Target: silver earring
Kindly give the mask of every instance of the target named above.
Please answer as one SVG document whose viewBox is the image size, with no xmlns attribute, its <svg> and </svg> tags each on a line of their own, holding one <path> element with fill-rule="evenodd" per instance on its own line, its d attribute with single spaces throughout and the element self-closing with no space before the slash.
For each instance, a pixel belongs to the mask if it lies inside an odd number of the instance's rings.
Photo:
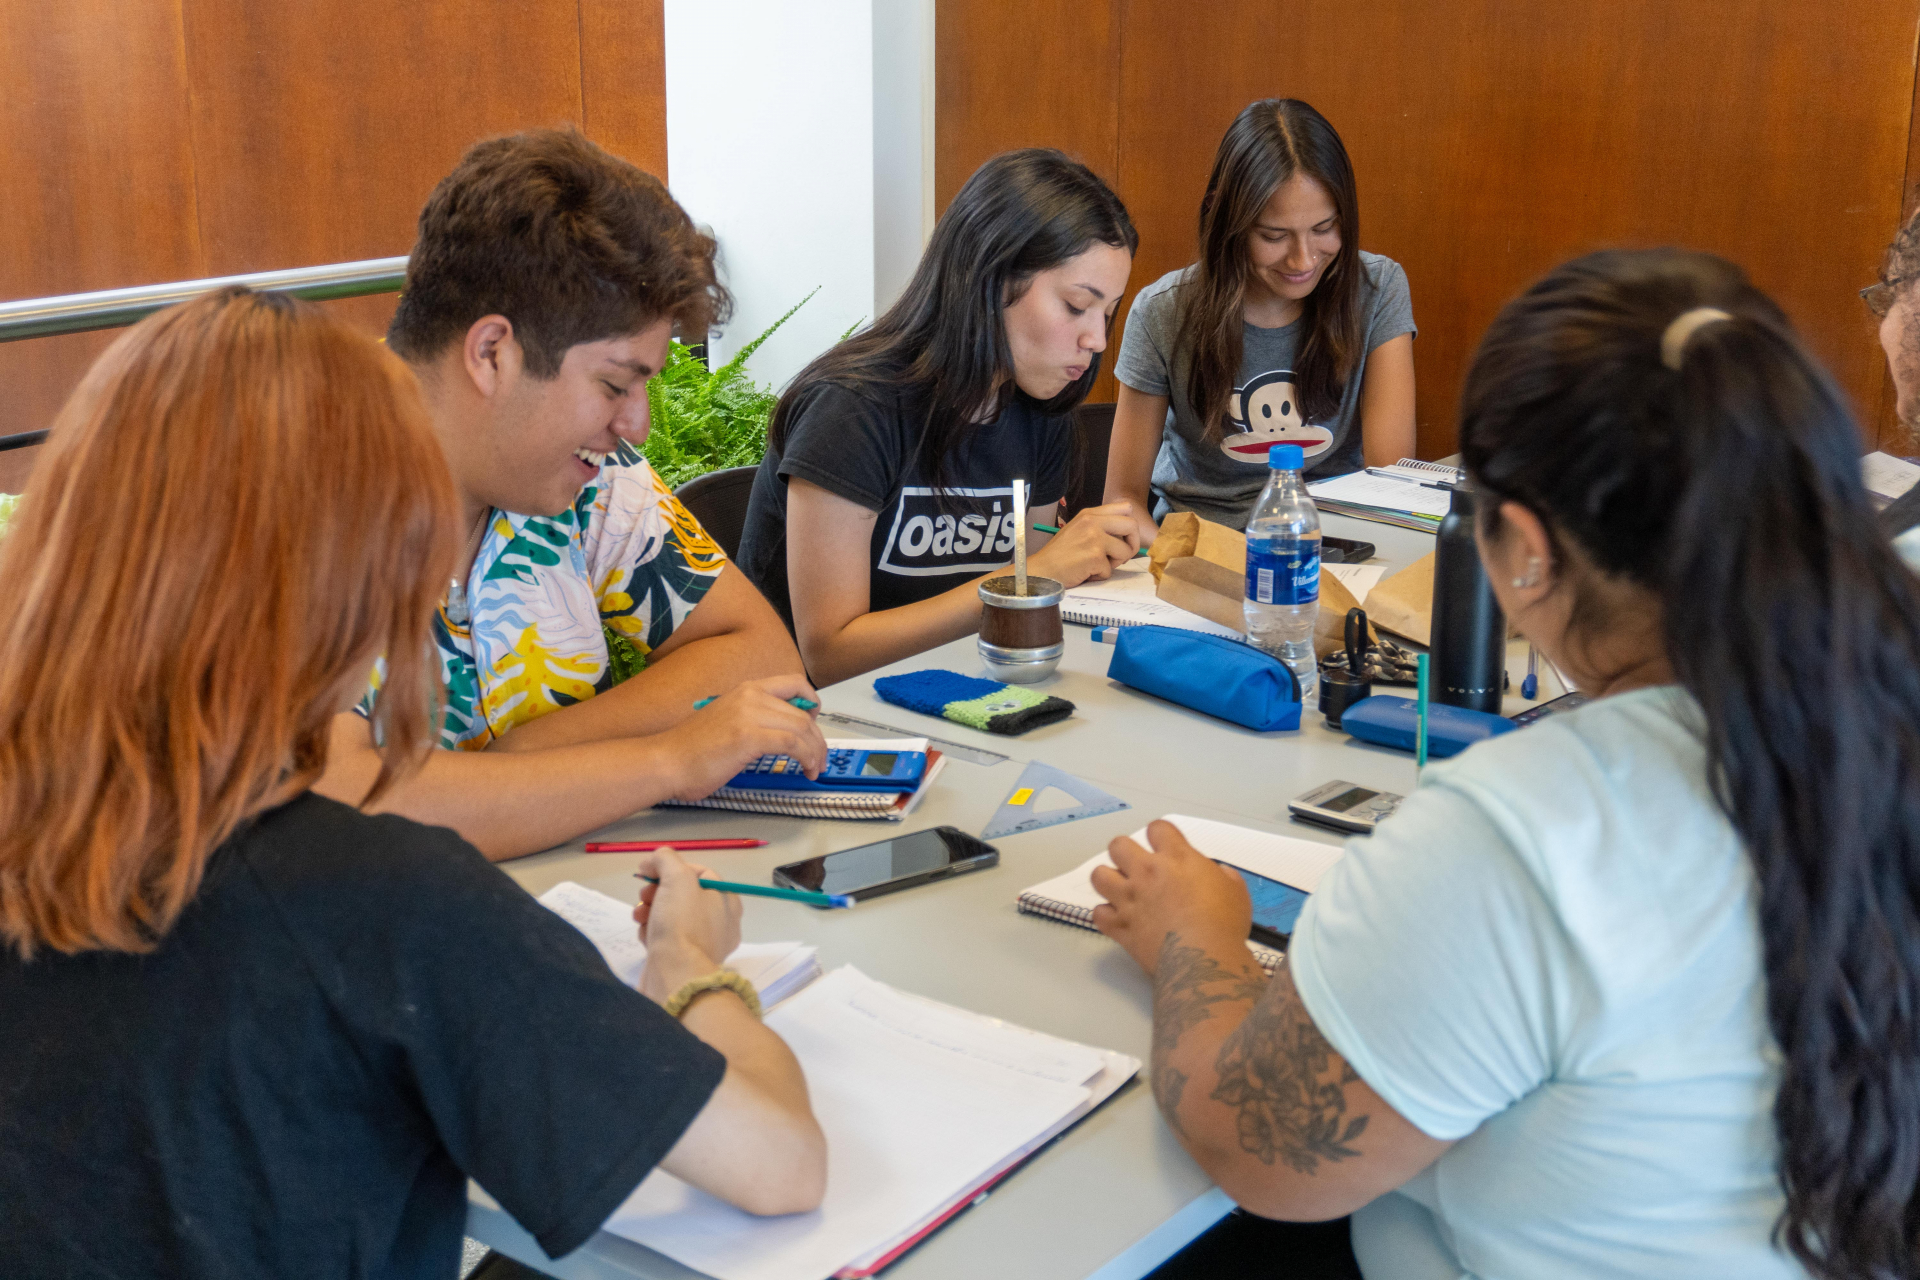
<svg viewBox="0 0 1920 1280">
<path fill-rule="evenodd" d="M 1526 575 L 1511 579 L 1511 586 L 1517 590 L 1529 589 L 1540 585 L 1542 565 L 1540 558 L 1536 556 L 1529 556 Z"/>
</svg>

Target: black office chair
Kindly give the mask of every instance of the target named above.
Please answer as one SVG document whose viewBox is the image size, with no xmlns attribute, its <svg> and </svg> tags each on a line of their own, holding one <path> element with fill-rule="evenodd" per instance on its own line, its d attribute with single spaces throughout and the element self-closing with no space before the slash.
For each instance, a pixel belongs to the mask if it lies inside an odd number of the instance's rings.
<svg viewBox="0 0 1920 1280">
<path fill-rule="evenodd" d="M 745 523 L 752 485 L 759 468 L 755 466 L 744 466 L 715 471 L 686 481 L 674 493 L 719 545 L 730 559 L 736 559 Z"/>
<path fill-rule="evenodd" d="M 1066 513 L 1073 513 L 1102 504 L 1105 475 L 1116 404 L 1109 403 L 1083 403 L 1072 411 L 1074 430 L 1074 450 L 1069 472 Z"/>
</svg>

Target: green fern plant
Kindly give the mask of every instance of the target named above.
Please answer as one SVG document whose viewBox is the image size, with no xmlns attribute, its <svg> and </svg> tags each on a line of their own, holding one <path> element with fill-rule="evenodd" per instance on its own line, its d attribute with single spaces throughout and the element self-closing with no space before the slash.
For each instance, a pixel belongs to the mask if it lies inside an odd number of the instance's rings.
<svg viewBox="0 0 1920 1280">
<path fill-rule="evenodd" d="M 19 499 L 19 495 L 12 495 L 0 494 L 0 536 L 4 536 L 10 523 Z"/>
<path fill-rule="evenodd" d="M 652 429 L 640 451 L 669 489 L 714 470 L 759 464 L 765 453 L 767 426 L 778 400 L 777 393 L 750 380 L 743 367 L 749 356 L 819 291 L 815 289 L 718 369 L 709 370 L 685 344 L 672 340 L 665 368 L 648 385 Z"/>
</svg>

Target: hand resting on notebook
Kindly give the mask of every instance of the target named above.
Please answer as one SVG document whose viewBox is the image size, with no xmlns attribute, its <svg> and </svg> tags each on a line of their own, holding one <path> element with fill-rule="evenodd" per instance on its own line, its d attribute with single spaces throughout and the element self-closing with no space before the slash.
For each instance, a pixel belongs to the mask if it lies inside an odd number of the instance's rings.
<svg viewBox="0 0 1920 1280">
<path fill-rule="evenodd" d="M 1268 981 L 1245 945 L 1252 909 L 1243 880 L 1192 846 L 1173 824 L 1158 820 L 1147 828 L 1152 852 L 1123 837 L 1108 846 L 1114 868 L 1095 868 L 1092 886 L 1109 901 L 1094 910 L 1094 926 L 1121 944 L 1149 975 L 1153 990 L 1152 1089 L 1167 1123 L 1201 1167 L 1241 1205 L 1262 1216 L 1299 1221 L 1338 1218 L 1407 1181 L 1452 1145 L 1426 1136 L 1394 1111 L 1329 1046 L 1301 1005 L 1285 965 Z"/>
</svg>

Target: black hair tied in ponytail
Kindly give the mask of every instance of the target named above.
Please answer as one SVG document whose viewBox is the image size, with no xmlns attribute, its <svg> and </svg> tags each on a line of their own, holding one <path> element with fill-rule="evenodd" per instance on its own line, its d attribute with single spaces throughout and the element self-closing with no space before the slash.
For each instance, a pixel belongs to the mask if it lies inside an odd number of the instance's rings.
<svg viewBox="0 0 1920 1280">
<path fill-rule="evenodd" d="M 1462 449 L 1473 481 L 1498 498 L 1523 504 L 1600 569 L 1646 587 L 1662 601 L 1665 650 L 1678 680 L 1704 709 L 1712 785 L 1757 870 L 1769 1021 L 1785 1062 L 1774 1114 L 1787 1207 L 1777 1228 L 1782 1243 L 1818 1278 L 1863 1280 L 1920 1275 L 1920 727 L 1920 591 L 1879 530 L 1860 479 L 1860 435 L 1835 387 L 1797 340 L 1780 311 L 1724 259 L 1674 251 L 1596 253 L 1560 267 L 1508 306 L 1489 330 L 1466 381 Z"/>
</svg>

